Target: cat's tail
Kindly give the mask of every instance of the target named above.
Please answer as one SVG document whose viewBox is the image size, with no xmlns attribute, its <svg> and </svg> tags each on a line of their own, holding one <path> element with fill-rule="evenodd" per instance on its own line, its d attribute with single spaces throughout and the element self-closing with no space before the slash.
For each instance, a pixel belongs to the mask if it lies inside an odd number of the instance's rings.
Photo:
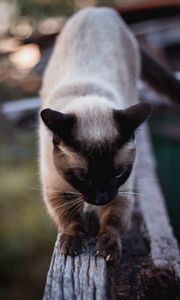
<svg viewBox="0 0 180 300">
<path fill-rule="evenodd" d="M 150 55 L 148 51 L 146 51 L 144 47 L 140 46 L 142 65 L 142 78 L 143 78 L 151 84 L 155 89 L 164 94 L 168 95 L 171 99 L 180 104 L 180 80 L 177 79 L 171 70 L 156 59 Z"/>
</svg>

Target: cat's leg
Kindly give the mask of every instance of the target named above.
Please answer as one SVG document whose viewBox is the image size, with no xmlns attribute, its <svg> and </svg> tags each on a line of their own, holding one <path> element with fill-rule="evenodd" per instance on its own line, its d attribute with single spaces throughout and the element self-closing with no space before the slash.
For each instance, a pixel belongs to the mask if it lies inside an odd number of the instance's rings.
<svg viewBox="0 0 180 300">
<path fill-rule="evenodd" d="M 73 193 L 65 196 L 61 196 L 63 194 L 55 191 L 49 191 L 46 195 L 46 204 L 49 212 L 52 217 L 57 225 L 58 229 L 61 233 L 60 244 L 60 250 L 62 254 L 67 255 L 74 256 L 84 252 L 86 244 L 83 222 L 82 223 L 81 213 L 82 207 L 80 200 L 77 200 Z"/>
<path fill-rule="evenodd" d="M 121 256 L 121 235 L 128 229 L 130 222 L 133 208 L 134 200 L 135 199 L 132 196 L 118 197 L 111 203 L 102 209 L 100 216 L 100 228 L 99 233 L 97 238 L 96 249 L 96 254 L 104 257 L 107 261 L 111 261 L 116 262 L 120 260 Z"/>
</svg>

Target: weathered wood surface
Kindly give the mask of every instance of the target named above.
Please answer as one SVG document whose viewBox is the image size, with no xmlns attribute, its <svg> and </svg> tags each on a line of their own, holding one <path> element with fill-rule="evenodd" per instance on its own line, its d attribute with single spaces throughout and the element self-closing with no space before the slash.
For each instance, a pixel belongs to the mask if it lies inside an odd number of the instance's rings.
<svg viewBox="0 0 180 300">
<path fill-rule="evenodd" d="M 153 157 L 147 126 L 144 130 L 139 133 L 139 138 L 141 145 L 139 149 L 139 160 L 137 168 L 138 175 L 136 180 L 137 188 L 140 192 L 138 196 L 139 203 L 147 231 L 150 243 L 151 255 L 153 263 L 157 267 L 170 267 L 174 269 L 178 277 L 180 277 L 180 261 L 178 245 L 176 240 L 173 235 L 172 229 L 170 225 L 165 206 L 164 200 L 161 189 L 156 176 L 155 169 L 155 162 Z"/>
<path fill-rule="evenodd" d="M 87 250 L 84 254 L 77 256 L 73 258 L 69 256 L 66 257 L 59 254 L 59 243 L 60 237 L 58 237 L 53 255 L 50 268 L 48 275 L 46 286 L 44 299 L 48 300 L 59 299 L 57 300 L 70 299 L 93 299 L 102 300 L 106 299 L 106 295 L 107 273 L 105 262 L 103 258 L 98 258 L 94 255 L 94 251 L 92 245 L 89 245 Z"/>
<path fill-rule="evenodd" d="M 178 246 L 172 232 L 160 187 L 155 172 L 155 164 L 149 139 L 149 135 L 147 127 L 143 126 L 137 136 L 137 144 L 140 145 L 138 152 L 136 187 L 136 203 L 133 216 L 131 229 L 123 238 L 123 256 L 120 264 L 116 266 L 106 265 L 103 259 L 94 256 L 94 241 L 91 239 L 86 253 L 74 258 L 69 257 L 65 257 L 59 253 L 59 236 L 57 240 L 48 275 L 45 289 L 44 300 L 106 300 L 112 299 L 129 300 L 176 300 L 180 299 L 180 258 Z"/>
<path fill-rule="evenodd" d="M 137 203 L 134 214 L 131 229 L 123 239 L 124 250 L 121 265 L 116 268 L 109 267 L 108 272 L 109 284 L 110 288 L 109 295 L 109 299 L 132 300 L 174 300 L 180 299 L 180 256 L 177 242 L 172 232 L 165 206 L 164 200 L 155 171 L 156 167 L 154 158 L 152 152 L 149 134 L 147 126 L 143 126 L 137 136 L 138 153 L 136 185 L 137 199 Z"/>
</svg>

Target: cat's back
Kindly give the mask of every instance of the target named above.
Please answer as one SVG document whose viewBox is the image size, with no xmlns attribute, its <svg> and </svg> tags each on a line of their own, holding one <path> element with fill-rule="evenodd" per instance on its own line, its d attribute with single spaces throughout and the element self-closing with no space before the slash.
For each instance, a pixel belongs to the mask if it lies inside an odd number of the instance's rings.
<svg viewBox="0 0 180 300">
<path fill-rule="evenodd" d="M 56 45 L 45 73 L 43 83 L 42 94 L 47 95 L 49 90 L 67 82 L 79 81 L 86 80 L 86 81 L 94 79 L 96 81 L 100 80 L 105 83 L 110 82 L 115 85 L 124 85 L 128 80 L 132 79 L 133 75 L 136 76 L 136 60 L 138 60 L 137 47 L 136 41 L 122 19 L 117 12 L 109 8 L 98 8 L 90 7 L 80 11 L 70 18 L 64 27 L 56 42 Z M 129 70 L 131 65 L 131 76 Z M 124 75 L 122 80 L 122 71 Z"/>
<path fill-rule="evenodd" d="M 81 40 L 85 38 L 85 35 L 88 39 L 88 35 L 94 34 L 96 38 L 97 37 L 100 38 L 99 33 L 101 36 L 108 33 L 110 34 L 111 32 L 111 35 L 105 36 L 111 39 L 112 34 L 113 34 L 118 31 L 118 36 L 120 32 L 121 31 L 126 30 L 126 27 L 122 19 L 119 15 L 114 9 L 103 7 L 89 7 L 84 9 L 83 9 L 73 15 L 66 24 L 64 31 L 65 35 L 72 35 L 79 36 Z M 112 29 L 114 30 L 112 33 Z"/>
</svg>

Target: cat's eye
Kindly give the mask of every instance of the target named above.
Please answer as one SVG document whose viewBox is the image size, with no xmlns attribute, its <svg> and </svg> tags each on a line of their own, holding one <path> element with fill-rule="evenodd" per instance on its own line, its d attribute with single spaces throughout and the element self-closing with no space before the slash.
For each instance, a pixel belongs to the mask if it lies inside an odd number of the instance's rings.
<svg viewBox="0 0 180 300">
<path fill-rule="evenodd" d="M 80 176 L 76 177 L 78 180 L 79 181 L 83 184 L 90 186 L 92 185 L 92 184 L 88 177 L 83 176 Z"/>
<path fill-rule="evenodd" d="M 77 179 L 82 182 L 88 182 L 88 178 L 83 176 L 77 176 Z"/>
<path fill-rule="evenodd" d="M 113 179 L 117 180 L 121 178 L 123 175 L 123 173 L 120 173 L 113 178 Z"/>
<path fill-rule="evenodd" d="M 76 175 L 75 175 L 77 180 L 83 183 L 89 183 L 89 179 L 87 175 L 83 172 L 79 172 L 79 174 L 77 171 Z"/>
<path fill-rule="evenodd" d="M 124 173 L 122 172 L 118 174 L 111 179 L 112 184 L 114 183 L 118 183 L 122 180 L 120 179 L 123 178 Z"/>
</svg>

